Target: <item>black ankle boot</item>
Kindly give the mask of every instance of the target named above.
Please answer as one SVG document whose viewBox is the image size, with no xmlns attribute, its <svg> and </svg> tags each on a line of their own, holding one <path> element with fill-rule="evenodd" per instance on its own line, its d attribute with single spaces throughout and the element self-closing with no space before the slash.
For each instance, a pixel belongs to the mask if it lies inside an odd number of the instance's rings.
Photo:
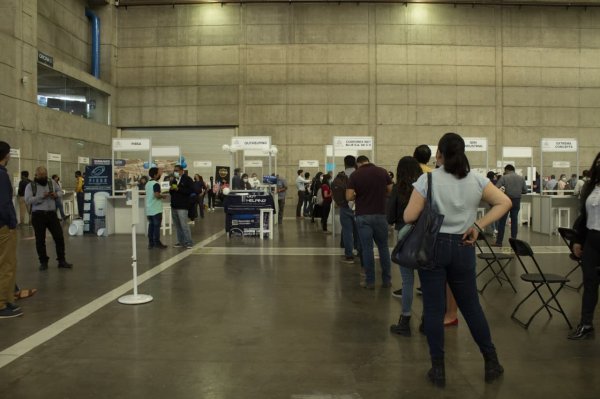
<svg viewBox="0 0 600 399">
<path fill-rule="evenodd" d="M 595 329 L 591 323 L 588 324 L 583 322 L 578 325 L 576 329 L 568 335 L 568 339 L 573 340 L 581 340 L 589 338 L 591 338 Z"/>
<path fill-rule="evenodd" d="M 500 364 L 498 360 L 497 354 L 495 351 L 490 353 L 484 354 L 485 366 L 485 382 L 490 383 L 500 377 L 504 372 L 504 368 Z"/>
<path fill-rule="evenodd" d="M 411 335 L 410 322 L 411 316 L 407 316 L 401 315 L 399 320 L 397 324 L 390 326 L 390 330 L 392 333 L 408 337 L 412 336 Z"/>
<path fill-rule="evenodd" d="M 445 368 L 444 359 L 432 359 L 432 368 L 429 370 L 428 375 L 429 380 L 437 387 L 441 388 L 445 387 Z"/>
</svg>

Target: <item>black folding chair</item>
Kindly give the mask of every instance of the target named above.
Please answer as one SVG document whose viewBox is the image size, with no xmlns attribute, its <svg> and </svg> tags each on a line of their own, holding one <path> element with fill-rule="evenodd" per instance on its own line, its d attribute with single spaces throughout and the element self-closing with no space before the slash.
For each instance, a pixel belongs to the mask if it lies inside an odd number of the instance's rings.
<svg viewBox="0 0 600 399">
<path fill-rule="evenodd" d="M 581 258 L 577 257 L 574 252 L 572 248 L 572 243 L 576 240 L 577 236 L 577 232 L 575 230 L 567 228 L 559 227 L 558 231 L 561 237 L 569 249 L 570 253 L 569 258 L 577 263 L 572 270 L 567 273 L 565 277 L 569 277 L 573 273 L 578 270 L 581 270 L 582 264 Z M 566 284 L 566 287 L 579 291 L 583 286 L 583 281 L 577 286 Z"/>
<path fill-rule="evenodd" d="M 512 282 L 505 269 L 515 257 L 512 254 L 496 253 L 491 246 L 485 235 L 481 232 L 478 237 L 477 241 L 475 243 L 479 251 L 477 258 L 486 262 L 486 266 L 477 274 L 477 278 L 489 269 L 493 274 L 485 283 L 479 292 L 482 294 L 491 281 L 496 280 L 502 287 L 502 280 L 508 282 L 515 294 L 517 291 Z M 488 251 L 484 252 L 484 247 Z"/>
<path fill-rule="evenodd" d="M 569 279 L 563 276 L 543 272 L 539 264 L 535 258 L 532 250 L 528 243 L 520 240 L 510 238 L 509 241 L 511 247 L 515 253 L 525 273 L 520 276 L 523 281 L 532 283 L 533 289 L 515 308 L 510 317 L 523 327 L 527 329 L 536 315 L 545 308 L 551 318 L 552 316 L 552 310 L 561 314 L 571 330 L 573 328 L 565 312 L 559 302 L 557 296 L 560 291 L 564 288 Z M 525 324 L 515 316 L 521 305 L 527 301 L 533 294 L 537 294 L 542 304 L 531 316 Z M 529 273 L 523 259 L 523 258 L 530 257 L 538 273 Z M 550 293 L 550 298 L 545 299 L 540 290 L 544 285 Z M 550 286 L 558 283 L 559 287 L 555 292 Z M 557 305 L 555 306 L 551 304 L 552 301 Z"/>
</svg>

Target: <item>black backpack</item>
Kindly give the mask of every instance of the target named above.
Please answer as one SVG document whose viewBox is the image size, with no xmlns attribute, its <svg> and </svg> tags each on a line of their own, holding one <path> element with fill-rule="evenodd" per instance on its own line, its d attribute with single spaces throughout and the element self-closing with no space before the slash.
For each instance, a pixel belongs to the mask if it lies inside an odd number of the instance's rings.
<svg viewBox="0 0 600 399">
<path fill-rule="evenodd" d="M 36 196 L 37 192 L 37 181 L 36 183 L 34 179 L 30 184 L 31 184 L 32 188 L 32 193 L 34 197 Z M 54 192 L 53 181 L 49 179 L 48 178 L 48 182 L 49 192 L 52 193 Z"/>
<path fill-rule="evenodd" d="M 348 202 L 346 199 L 346 190 L 348 186 L 349 179 L 347 175 L 346 175 L 344 171 L 338 173 L 331 184 L 332 196 L 334 201 L 338 207 L 348 207 Z"/>
</svg>

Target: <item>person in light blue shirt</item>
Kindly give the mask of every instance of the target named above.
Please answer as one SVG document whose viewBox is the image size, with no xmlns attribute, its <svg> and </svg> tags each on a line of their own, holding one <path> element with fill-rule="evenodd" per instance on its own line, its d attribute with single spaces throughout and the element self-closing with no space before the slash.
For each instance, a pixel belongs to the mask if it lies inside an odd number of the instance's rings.
<svg viewBox="0 0 600 399">
<path fill-rule="evenodd" d="M 148 238 L 149 242 L 148 249 L 158 248 L 163 249 L 167 248 L 167 246 L 161 243 L 160 238 L 162 219 L 163 207 L 162 199 L 165 197 L 161 194 L 161 189 L 159 181 L 161 174 L 159 169 L 153 166 L 149 171 L 150 180 L 145 185 L 145 200 L 146 214 L 148 222 Z"/>
<path fill-rule="evenodd" d="M 425 207 L 428 188 L 428 178 L 432 178 L 432 206 L 445 217 L 434 247 L 435 258 L 433 268 L 419 269 L 419 275 L 423 294 L 424 320 L 424 329 L 428 341 L 432 366 L 428 373 L 428 377 L 433 384 L 439 387 L 445 386 L 444 340 L 444 316 L 446 309 L 446 283 L 448 284 L 467 323 L 472 336 L 478 345 L 485 362 L 485 382 L 492 382 L 505 372 L 498 359 L 488 324 L 480 304 L 476 283 L 476 261 L 474 244 L 480 231 L 510 210 L 511 203 L 509 198 L 486 178 L 470 171 L 470 166 L 465 153 L 465 143 L 462 137 L 455 133 L 447 133 L 439 140 L 436 160 L 440 168 L 421 176 L 414 185 L 414 189 L 404 213 L 404 223 L 415 223 Z M 490 204 L 491 208 L 481 219 L 477 220 L 477 209 L 482 200 Z"/>
</svg>

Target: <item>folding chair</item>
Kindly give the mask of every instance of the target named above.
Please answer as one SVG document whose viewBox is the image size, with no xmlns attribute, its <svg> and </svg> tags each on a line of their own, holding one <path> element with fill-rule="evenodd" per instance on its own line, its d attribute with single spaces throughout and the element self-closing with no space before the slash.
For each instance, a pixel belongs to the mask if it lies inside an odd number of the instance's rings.
<svg viewBox="0 0 600 399">
<path fill-rule="evenodd" d="M 517 291 L 512 282 L 505 269 L 514 258 L 513 254 L 496 253 L 485 236 L 482 231 L 477 238 L 476 245 L 479 251 L 477 258 L 486 261 L 486 266 L 477 274 L 477 278 L 489 269 L 494 275 L 488 279 L 480 290 L 478 290 L 481 295 L 488 285 L 495 279 L 502 287 L 502 280 L 508 282 L 515 294 Z M 482 247 L 486 248 L 487 250 L 485 253 Z M 493 266 L 496 265 L 497 269 Z"/>
<path fill-rule="evenodd" d="M 520 240 L 510 238 L 509 242 L 519 261 L 525 273 L 520 276 L 523 281 L 532 283 L 533 289 L 515 308 L 510 317 L 526 329 L 527 329 L 536 315 L 545 308 L 551 318 L 552 316 L 551 310 L 558 312 L 563 316 L 570 329 L 573 328 L 565 312 L 559 302 L 557 296 L 560 291 L 564 288 L 569 279 L 563 276 L 543 272 L 539 264 L 535 258 L 532 250 L 528 243 Z M 515 316 L 521 305 L 527 301 L 534 294 L 536 293 L 543 305 L 535 311 L 525 324 Z M 522 260 L 527 257 L 530 257 L 538 273 L 530 273 Z M 550 293 L 550 298 L 545 299 L 540 290 L 544 285 Z M 551 286 L 553 284 L 559 284 L 559 287 L 555 292 Z M 557 307 L 550 304 L 553 300 Z"/>
<path fill-rule="evenodd" d="M 577 232 L 572 229 L 559 227 L 558 231 L 561 237 L 571 252 L 569 256 L 571 260 L 575 261 L 577 263 L 575 267 L 564 276 L 568 278 L 572 273 L 578 270 L 581 270 L 582 262 L 581 258 L 577 257 L 574 252 L 572 248 L 572 243 L 577 237 Z M 566 284 L 566 287 L 579 291 L 583 286 L 583 281 L 577 286 Z"/>
</svg>

